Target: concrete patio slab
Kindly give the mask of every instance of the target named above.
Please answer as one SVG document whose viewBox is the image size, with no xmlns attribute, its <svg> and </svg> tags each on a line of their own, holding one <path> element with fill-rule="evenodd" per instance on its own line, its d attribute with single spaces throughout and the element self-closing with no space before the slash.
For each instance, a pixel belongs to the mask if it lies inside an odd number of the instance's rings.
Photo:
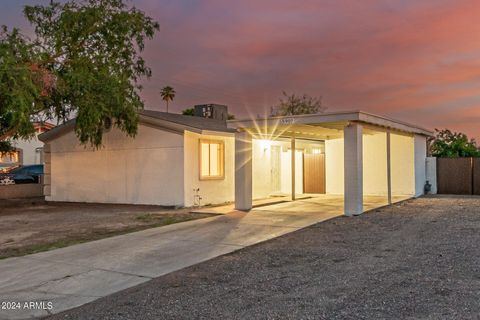
<svg viewBox="0 0 480 320">
<path fill-rule="evenodd" d="M 17 258 L 11 258 L 0 261 L 0 300 L 5 301 L 43 301 L 52 302 L 53 310 L 0 310 L 0 319 L 22 319 L 55 313 L 72 308 L 176 270 L 264 241 L 271 239 L 343 214 L 343 196 L 325 196 L 314 198 L 260 207 L 247 213 L 235 211 L 225 215 L 186 222 L 137 232 Z M 365 207 L 369 209 L 386 204 L 382 197 L 367 199 Z"/>
</svg>

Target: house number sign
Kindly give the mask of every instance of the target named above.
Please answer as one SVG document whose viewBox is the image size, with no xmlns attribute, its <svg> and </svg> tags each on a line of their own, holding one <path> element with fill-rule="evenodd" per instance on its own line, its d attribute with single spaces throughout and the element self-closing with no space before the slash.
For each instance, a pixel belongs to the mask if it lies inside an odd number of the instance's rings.
<svg viewBox="0 0 480 320">
<path fill-rule="evenodd" d="M 283 118 L 285 119 L 280 119 L 280 124 L 288 125 L 293 124 L 296 122 L 296 119 L 292 118 Z"/>
</svg>

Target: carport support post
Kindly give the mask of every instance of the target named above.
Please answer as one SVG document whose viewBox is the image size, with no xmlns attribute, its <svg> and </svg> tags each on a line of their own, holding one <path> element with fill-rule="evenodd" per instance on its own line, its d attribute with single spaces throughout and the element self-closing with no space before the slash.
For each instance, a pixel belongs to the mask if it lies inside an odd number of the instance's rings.
<svg viewBox="0 0 480 320">
<path fill-rule="evenodd" d="M 358 215 L 363 212 L 363 128 L 361 124 L 353 122 L 344 127 L 344 212 L 346 216 Z"/>
<path fill-rule="evenodd" d="M 252 207 L 252 136 L 247 132 L 237 132 L 235 135 L 235 210 L 249 211 Z"/>
<path fill-rule="evenodd" d="M 295 199 L 295 156 L 296 154 L 295 149 L 296 151 L 295 137 L 296 136 L 292 135 L 291 140 L 291 181 L 292 179 L 291 186 L 291 192 L 292 192 L 291 196 L 291 200 L 294 201 Z"/>
<path fill-rule="evenodd" d="M 387 165 L 387 188 L 388 204 L 392 204 L 392 197 L 391 176 L 391 140 L 390 131 L 386 131 L 386 145 Z"/>
</svg>

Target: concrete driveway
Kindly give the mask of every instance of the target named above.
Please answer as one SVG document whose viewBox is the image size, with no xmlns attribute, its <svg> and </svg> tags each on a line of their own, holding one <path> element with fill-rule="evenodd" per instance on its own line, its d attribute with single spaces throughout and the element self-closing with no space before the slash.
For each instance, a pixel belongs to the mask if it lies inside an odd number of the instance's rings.
<svg viewBox="0 0 480 320">
<path fill-rule="evenodd" d="M 20 302 L 22 306 L 19 310 L 0 310 L 0 319 L 20 319 L 43 316 L 72 308 L 163 275 L 236 250 L 289 233 L 313 224 L 341 215 L 343 210 L 341 197 L 326 197 L 301 200 L 293 203 L 284 203 L 257 208 L 248 213 L 234 211 L 226 215 L 186 222 L 114 237 L 22 257 L 0 260 L 0 301 L 11 301 Z M 43 301 L 52 303 L 54 309 L 48 310 L 29 309 L 23 307 L 23 302 L 36 302 Z M 367 210 L 384 204 L 384 200 L 371 198 L 365 205 Z"/>
</svg>

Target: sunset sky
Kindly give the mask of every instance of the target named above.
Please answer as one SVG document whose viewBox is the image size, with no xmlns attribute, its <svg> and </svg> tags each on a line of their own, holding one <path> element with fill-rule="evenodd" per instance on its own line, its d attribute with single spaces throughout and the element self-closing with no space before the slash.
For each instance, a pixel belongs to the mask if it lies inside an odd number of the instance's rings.
<svg viewBox="0 0 480 320">
<path fill-rule="evenodd" d="M 178 111 L 195 104 L 212 103 L 226 104 L 238 118 L 265 113 L 278 101 L 282 91 L 322 96 L 330 111 L 359 109 L 412 122 L 431 129 L 445 127 L 466 132 L 480 140 L 480 1 L 476 0 L 314 0 L 310 1 L 258 0 L 229 1 L 223 0 L 136 0 L 131 3 L 159 21 L 161 30 L 147 46 L 145 57 L 153 71 L 153 77 L 146 84 L 142 94 L 148 109 L 165 110 L 158 92 L 162 86 L 171 85 L 177 90 L 177 96 L 170 106 L 171 110 Z M 26 33 L 31 32 L 21 13 L 22 5 L 49 1 L 0 0 L 0 24 L 21 27 Z"/>
</svg>

